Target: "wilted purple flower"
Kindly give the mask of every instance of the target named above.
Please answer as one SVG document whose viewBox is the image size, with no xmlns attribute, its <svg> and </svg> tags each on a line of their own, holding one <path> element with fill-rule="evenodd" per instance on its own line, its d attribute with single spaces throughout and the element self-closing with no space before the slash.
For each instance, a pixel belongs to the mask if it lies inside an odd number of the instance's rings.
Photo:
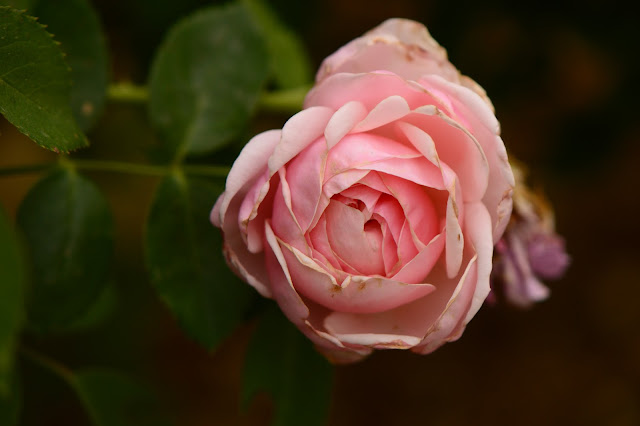
<svg viewBox="0 0 640 426">
<path fill-rule="evenodd" d="M 498 284 L 506 301 L 520 307 L 528 307 L 533 303 L 548 298 L 549 290 L 540 279 L 558 279 L 564 274 L 571 260 L 565 250 L 564 239 L 556 234 L 553 212 L 542 196 L 531 191 L 525 184 L 522 170 L 512 164 L 516 183 L 513 199 L 513 212 L 506 231 L 495 247 L 496 256 L 491 282 Z"/>
</svg>

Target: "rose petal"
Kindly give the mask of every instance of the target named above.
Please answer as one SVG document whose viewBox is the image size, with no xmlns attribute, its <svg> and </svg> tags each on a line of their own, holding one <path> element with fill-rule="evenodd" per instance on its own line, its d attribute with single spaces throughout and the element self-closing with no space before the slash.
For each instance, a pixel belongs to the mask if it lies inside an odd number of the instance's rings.
<svg viewBox="0 0 640 426">
<path fill-rule="evenodd" d="M 358 73 L 382 69 L 391 71 L 402 76 L 407 79 L 416 80 L 424 74 L 436 74 L 443 75 L 452 81 L 458 81 L 458 73 L 454 66 L 448 62 L 446 52 L 430 35 L 424 26 L 414 21 L 394 18 L 386 21 L 363 36 L 352 41 L 324 60 L 319 69 L 316 79 L 318 83 L 330 75 L 340 72 Z"/>
<path fill-rule="evenodd" d="M 456 276 L 461 266 L 464 246 L 464 238 L 460 224 L 457 210 L 455 202 L 452 197 L 449 197 L 447 204 L 446 227 L 446 256 L 447 274 L 450 279 Z"/>
<path fill-rule="evenodd" d="M 433 115 L 423 113 L 415 113 L 405 118 L 402 124 L 397 123 L 401 130 L 413 145 L 421 151 L 431 151 L 431 141 L 435 148 L 439 162 L 445 164 L 455 172 L 459 179 L 464 199 L 470 202 L 481 200 L 487 189 L 489 174 L 488 163 L 481 146 L 471 133 L 462 126 L 436 109 Z"/>
<path fill-rule="evenodd" d="M 384 311 L 400 306 L 424 296 L 434 291 L 435 287 L 429 284 L 407 284 L 381 277 L 355 276 L 348 277 L 346 282 L 339 285 L 332 276 L 322 268 L 312 259 L 296 249 L 279 240 L 279 244 L 292 280 L 298 292 L 331 310 L 347 312 L 366 313 Z"/>
<path fill-rule="evenodd" d="M 245 146 L 234 163 L 227 177 L 225 191 L 217 200 L 211 214 L 211 220 L 214 225 L 218 227 L 222 227 L 227 209 L 232 200 L 244 187 L 246 192 L 253 182 L 260 174 L 264 172 L 267 165 L 267 160 L 274 150 L 280 140 L 281 130 L 270 130 L 257 135 L 250 140 Z"/>
<path fill-rule="evenodd" d="M 427 192 L 420 186 L 395 176 L 381 173 L 378 174 L 386 186 L 399 203 L 403 210 L 410 226 L 411 233 L 415 240 L 417 246 L 428 244 L 439 231 L 439 221 L 432 201 Z"/>
<path fill-rule="evenodd" d="M 325 129 L 324 134 L 326 140 L 327 148 L 330 149 L 334 146 L 360 122 L 366 117 L 368 113 L 367 110 L 362 103 L 355 101 L 350 101 L 339 108 L 333 115 L 329 121 Z"/>
<path fill-rule="evenodd" d="M 475 255 L 469 262 L 452 294 L 443 310 L 431 307 L 423 306 L 426 309 L 434 309 L 435 312 L 443 312 L 440 316 L 430 328 L 420 345 L 411 350 L 423 354 L 429 353 L 441 346 L 444 343 L 455 340 L 459 337 L 466 324 L 465 318 L 470 309 L 476 288 L 477 276 L 477 266 Z M 442 282 L 440 279 L 433 277 L 434 281 Z"/>
<path fill-rule="evenodd" d="M 265 224 L 265 236 L 267 244 L 265 251 L 265 261 L 274 298 L 287 318 L 303 332 L 313 342 L 331 353 L 339 353 L 346 349 L 340 341 L 312 324 L 309 319 L 311 315 L 309 308 L 298 294 L 293 286 L 287 265 L 277 239 L 268 221 Z M 362 356 L 369 354 L 366 350 L 361 352 Z"/>
<path fill-rule="evenodd" d="M 407 115 L 411 111 L 405 99 L 398 95 L 394 95 L 384 99 L 373 108 L 364 119 L 353 128 L 353 132 L 365 132 L 380 127 L 397 120 Z"/>
<path fill-rule="evenodd" d="M 487 190 L 483 198 L 483 202 L 486 206 L 492 218 L 494 243 L 496 243 L 504 231 L 510 215 L 512 203 L 511 196 L 515 184 L 514 179 L 503 142 L 499 135 L 499 124 L 492 111 L 483 98 L 475 92 L 465 87 L 451 83 L 440 77 L 433 75 L 423 78 L 426 84 L 447 93 L 457 114 L 467 119 L 471 128 L 467 129 L 475 136 L 487 159 L 489 174 Z"/>
<path fill-rule="evenodd" d="M 310 249 L 305 238 L 305 234 L 298 223 L 292 210 L 290 189 L 286 177 L 286 173 L 284 169 L 280 169 L 279 174 L 280 178 L 280 182 L 273 198 L 273 206 L 271 220 L 271 225 L 275 235 L 304 252 L 310 255 Z"/>
<path fill-rule="evenodd" d="M 476 287 L 471 306 L 464 321 L 465 324 L 470 321 L 480 308 L 488 295 L 490 291 L 490 278 L 492 267 L 493 251 L 493 247 L 491 227 L 491 217 L 483 203 L 465 204 L 465 228 L 463 233 L 467 236 L 467 240 L 473 248 L 477 256 L 477 277 Z"/>
<path fill-rule="evenodd" d="M 362 212 L 356 209 L 349 207 L 338 201 L 331 201 L 324 213 L 327 219 L 326 226 L 328 239 L 333 251 L 338 257 L 364 275 L 384 275 L 384 263 L 382 257 L 382 236 L 380 228 L 374 229 L 365 225 L 366 219 Z"/>
<path fill-rule="evenodd" d="M 428 275 L 431 271 L 435 264 L 439 259 L 444 247 L 444 241 L 443 234 L 439 234 L 433 238 L 433 240 L 400 269 L 392 278 L 398 281 L 410 283 L 419 283 L 424 282 Z"/>
<path fill-rule="evenodd" d="M 314 141 L 322 136 L 327 124 L 335 110 L 324 107 L 311 107 L 301 111 L 290 118 L 283 127 L 280 141 L 276 146 L 271 156 L 268 161 L 268 166 L 271 176 L 275 173 Z"/>
<path fill-rule="evenodd" d="M 298 224 L 304 233 L 308 230 L 318 208 L 322 191 L 322 185 L 324 178 L 324 171 L 326 166 L 327 152 L 326 146 L 323 139 L 319 138 L 304 150 L 289 163 L 286 167 L 286 174 L 291 193 L 294 194 L 291 201 L 292 205 L 292 210 Z"/>
<path fill-rule="evenodd" d="M 357 101 L 363 104 L 367 111 L 373 110 L 381 101 L 392 96 L 399 96 L 404 99 L 412 110 L 427 103 L 425 99 L 431 99 L 425 89 L 418 83 L 405 80 L 395 74 L 386 72 L 370 72 L 359 74 L 343 73 L 333 74 L 318 84 L 307 94 L 304 104 L 304 108 L 315 106 L 325 106 L 337 110 L 348 102 Z"/>
<path fill-rule="evenodd" d="M 325 182 L 334 176 L 343 172 L 354 168 L 365 169 L 370 165 L 384 160 L 417 158 L 421 155 L 413 149 L 393 140 L 371 134 L 363 133 L 365 134 L 351 134 L 346 136 L 335 146 L 329 152 L 326 165 L 325 176 Z"/>
</svg>

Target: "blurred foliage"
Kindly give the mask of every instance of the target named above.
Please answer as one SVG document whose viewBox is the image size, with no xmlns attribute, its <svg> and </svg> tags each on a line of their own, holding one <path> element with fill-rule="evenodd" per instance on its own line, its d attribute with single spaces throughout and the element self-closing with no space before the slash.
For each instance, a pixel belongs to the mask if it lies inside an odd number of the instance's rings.
<svg viewBox="0 0 640 426">
<path fill-rule="evenodd" d="M 484 308 L 459 342 L 424 358 L 400 352 L 379 353 L 359 365 L 337 369 L 329 419 L 330 425 L 401 424 L 468 425 L 606 424 L 633 425 L 640 423 L 640 355 L 637 269 L 640 203 L 631 189 L 639 181 L 640 135 L 635 105 L 640 93 L 637 18 L 619 1 L 556 2 L 551 4 L 491 1 L 311 1 L 273 0 L 266 28 L 259 29 L 268 58 L 246 58 L 252 65 L 268 60 L 270 76 L 256 75 L 246 93 L 308 78 L 307 70 L 279 69 L 273 59 L 279 36 L 293 34 L 282 23 L 302 37 L 284 43 L 283 57 L 306 45 L 313 70 L 326 55 L 391 16 L 401 16 L 421 21 L 448 51 L 452 62 L 486 88 L 496 108 L 509 153 L 529 165 L 532 178 L 543 186 L 556 208 L 559 232 L 565 235 L 574 263 L 566 279 L 554 286 L 552 299 L 523 316 L 506 308 Z M 92 146 L 71 156 L 71 162 L 94 158 L 157 163 L 157 175 L 124 176 L 78 167 L 78 180 L 96 183 L 114 213 L 115 261 L 110 267 L 101 266 L 105 281 L 82 288 L 75 277 L 73 295 L 91 294 L 63 335 L 19 331 L 21 299 L 9 284 L 19 262 L 4 254 L 0 260 L 0 382 L 8 392 L 0 392 L 0 423 L 30 425 L 126 424 L 105 416 L 127 413 L 128 402 L 148 393 L 138 379 L 155 388 L 161 406 L 173 412 L 177 425 L 224 424 L 259 425 L 282 417 L 283 405 L 301 396 L 276 373 L 282 365 L 275 343 L 286 336 L 296 342 L 295 329 L 282 336 L 269 335 L 269 322 L 260 322 L 252 340 L 253 326 L 242 326 L 231 335 L 236 323 L 264 308 L 249 301 L 216 309 L 232 316 L 220 325 L 211 317 L 206 330 L 192 327 L 184 312 L 203 314 L 209 296 L 220 289 L 199 286 L 201 297 L 186 299 L 182 283 L 171 275 L 214 247 L 203 247 L 200 232 L 188 235 L 167 232 L 206 208 L 205 197 L 215 197 L 218 178 L 187 173 L 189 165 L 229 165 L 244 141 L 258 130 L 280 126 L 286 117 L 262 113 L 246 126 L 255 101 L 241 107 L 246 121 L 236 120 L 227 138 L 203 149 L 214 153 L 169 164 L 166 146 L 181 146 L 183 130 L 171 137 L 157 120 L 148 121 L 144 105 L 107 104 L 101 116 L 108 62 L 113 81 L 145 83 L 178 22 L 223 1 L 187 0 L 178 2 L 94 0 L 95 20 L 87 2 L 64 0 L 90 14 L 81 20 L 68 10 L 39 17 L 46 29 L 18 12 L 1 9 L 0 34 L 15 34 L 42 48 L 39 55 L 28 56 L 25 44 L 5 47 L 23 62 L 0 59 L 3 74 L 31 61 L 38 65 L 13 72 L 50 106 L 37 114 L 30 103 L 34 98 L 13 93 L 0 77 L 0 112 L 21 131 L 47 147 L 66 151 L 83 144 L 81 129 L 88 129 Z M 0 226 L 0 245 L 14 254 L 23 228 L 26 245 L 41 251 L 58 240 L 40 241 L 65 230 L 47 221 L 63 213 L 81 213 L 54 199 L 32 209 L 30 225 L 13 226 L 18 205 L 39 176 L 0 175 L 0 197 L 9 216 Z M 53 157 L 30 145 L 3 121 L 0 168 L 50 161 Z M 16 343 L 64 363 L 78 377 L 85 396 L 23 355 L 15 355 Z M 37 254 L 31 254 L 31 307 L 38 296 Z M 314 359 L 297 362 L 301 375 L 323 372 L 325 367 Z M 197 206 L 174 179 L 182 175 L 187 183 L 197 181 Z M 240 408 L 240 396 L 267 389 L 274 395 L 266 398 L 259 392 L 245 413 Z M 324 409 L 328 380 L 314 388 L 322 402 L 308 410 Z M 168 115 L 181 113 L 181 105 L 163 98 Z M 104 29 L 110 60 L 103 54 L 98 26 Z M 12 374 L 2 370 L 3 360 L 17 358 Z M 184 74 L 167 72 L 168 90 Z M 21 9 L 33 7 L 31 1 L 3 1 Z M 82 107 L 87 100 L 94 105 L 83 124 Z M 96 261 L 90 250 L 75 250 L 90 263 Z M 156 412 L 144 403 L 132 412 Z M 214 265 L 203 265 L 203 276 L 211 276 Z M 291 346 L 312 357 L 309 346 Z M 192 91 L 185 110 L 189 113 L 195 100 Z M 97 372 L 92 366 L 106 367 L 117 372 Z M 256 39 L 252 29 L 238 37 Z M 146 241 L 141 225 L 148 215 Z M 174 265 L 171 261 L 178 252 L 185 256 Z M 151 274 L 144 271 L 144 250 Z"/>
</svg>

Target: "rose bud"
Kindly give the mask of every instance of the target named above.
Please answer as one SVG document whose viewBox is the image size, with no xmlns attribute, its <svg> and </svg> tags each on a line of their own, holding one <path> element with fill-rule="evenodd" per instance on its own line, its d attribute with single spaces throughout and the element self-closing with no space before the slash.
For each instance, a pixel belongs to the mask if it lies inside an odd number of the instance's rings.
<svg viewBox="0 0 640 426">
<path fill-rule="evenodd" d="M 499 285 L 499 289 L 507 302 L 519 307 L 525 308 L 548 297 L 550 291 L 540 280 L 554 280 L 563 276 L 570 262 L 570 258 L 566 252 L 564 240 L 555 233 L 555 223 L 553 211 L 541 194 L 534 193 L 526 186 L 524 172 L 518 167 L 513 165 L 516 182 L 513 199 L 514 200 L 513 211 L 509 224 L 502 238 L 496 246 L 497 255 L 491 281 Z"/>
<path fill-rule="evenodd" d="M 392 19 L 343 47 L 324 61 L 302 111 L 290 118 L 281 130 L 271 130 L 255 136 L 244 148 L 228 175 L 225 192 L 219 198 L 211 214 L 212 223 L 223 230 L 227 261 L 237 274 L 264 296 L 275 299 L 286 316 L 333 362 L 352 362 L 370 354 L 373 349 L 409 349 L 423 355 L 460 336 L 489 293 L 494 245 L 502 235 L 511 214 L 514 180 L 493 110 L 483 90 L 449 63 L 445 51 L 431 37 L 424 26 L 411 20 Z"/>
</svg>

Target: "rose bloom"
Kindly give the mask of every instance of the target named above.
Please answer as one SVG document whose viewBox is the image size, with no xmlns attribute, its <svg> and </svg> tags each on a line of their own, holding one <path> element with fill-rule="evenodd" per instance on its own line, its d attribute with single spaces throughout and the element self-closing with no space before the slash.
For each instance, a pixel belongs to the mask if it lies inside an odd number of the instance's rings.
<svg viewBox="0 0 640 426">
<path fill-rule="evenodd" d="M 224 250 L 230 267 L 264 296 L 275 299 L 286 316 L 333 362 L 352 362 L 369 354 L 374 349 L 407 349 L 424 354 L 458 338 L 488 295 L 494 243 L 499 240 L 510 217 L 514 181 L 492 106 L 482 89 L 448 62 L 446 53 L 420 23 L 392 18 L 324 60 L 302 111 L 290 118 L 281 130 L 271 130 L 255 136 L 242 151 L 228 175 L 225 192 L 220 196 L 211 214 L 211 221 L 224 232 Z"/>
</svg>

